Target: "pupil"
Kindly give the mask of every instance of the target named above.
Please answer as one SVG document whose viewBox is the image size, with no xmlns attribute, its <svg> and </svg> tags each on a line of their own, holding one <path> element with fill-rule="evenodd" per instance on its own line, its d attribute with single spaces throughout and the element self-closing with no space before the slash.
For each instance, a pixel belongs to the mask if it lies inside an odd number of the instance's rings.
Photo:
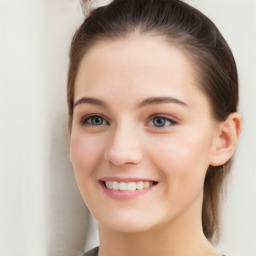
<svg viewBox="0 0 256 256">
<path fill-rule="evenodd" d="M 102 118 L 98 117 L 94 117 L 92 120 L 92 123 L 96 125 L 98 125 L 102 124 Z"/>
<path fill-rule="evenodd" d="M 164 126 L 166 121 L 163 119 L 159 118 L 155 118 L 154 121 L 153 120 L 155 126 L 159 127 Z"/>
</svg>

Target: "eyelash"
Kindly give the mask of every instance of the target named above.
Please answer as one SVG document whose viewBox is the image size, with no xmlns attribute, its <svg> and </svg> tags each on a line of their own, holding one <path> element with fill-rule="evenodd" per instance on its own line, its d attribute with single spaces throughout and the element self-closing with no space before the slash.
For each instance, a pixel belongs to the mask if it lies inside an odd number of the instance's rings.
<svg viewBox="0 0 256 256">
<path fill-rule="evenodd" d="M 154 125 L 153 124 L 154 128 L 158 129 L 156 128 L 163 128 L 176 125 L 178 124 L 178 121 L 176 119 L 164 116 L 160 114 L 156 114 L 150 117 L 150 121 L 148 121 L 153 123 L 153 121 L 158 119 L 160 120 L 164 120 L 164 126 L 158 126 Z M 169 123 L 169 125 L 165 126 L 166 123 Z"/>
<path fill-rule="evenodd" d="M 83 117 L 80 122 L 81 125 L 84 126 L 96 126 L 109 125 L 109 123 L 103 116 L 99 115 L 90 115 Z M 173 126 L 178 124 L 178 122 L 176 119 L 172 118 L 168 118 L 165 116 L 158 114 L 156 114 L 152 116 L 151 115 L 149 123 L 150 122 L 152 122 L 157 119 L 162 120 L 164 120 L 164 125 L 168 122 L 171 124 L 169 126 Z M 102 119 L 103 122 L 103 123 L 97 125 L 98 124 L 93 124 L 89 121 L 91 120 L 92 122 L 92 118 L 98 118 Z M 157 126 L 153 125 L 153 127 L 157 129 L 158 128 L 163 128 L 167 127 L 167 126 Z M 105 121 L 105 124 L 102 124 L 104 123 Z"/>
<path fill-rule="evenodd" d="M 98 115 L 87 115 L 89 116 L 85 116 L 81 119 L 80 124 L 83 126 L 87 126 L 85 125 L 92 126 L 102 126 L 100 125 L 94 125 L 90 123 L 88 123 L 89 120 L 96 117 L 99 118 L 103 119 L 106 123 L 107 122 L 108 125 L 110 123 L 104 119 L 106 118 L 102 117 L 104 116 Z"/>
</svg>

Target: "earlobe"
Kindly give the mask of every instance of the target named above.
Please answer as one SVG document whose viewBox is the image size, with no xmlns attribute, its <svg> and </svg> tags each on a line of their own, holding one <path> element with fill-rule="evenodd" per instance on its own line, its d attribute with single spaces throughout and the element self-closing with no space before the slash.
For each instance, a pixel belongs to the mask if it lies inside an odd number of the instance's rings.
<svg viewBox="0 0 256 256">
<path fill-rule="evenodd" d="M 211 157 L 210 165 L 215 166 L 219 166 L 225 164 L 233 155 L 234 154 L 237 147 L 239 137 L 241 132 L 242 124 L 241 118 L 240 114 L 235 112 L 230 114 L 225 121 L 221 122 L 219 126 L 218 132 L 214 141 L 213 150 Z"/>
</svg>

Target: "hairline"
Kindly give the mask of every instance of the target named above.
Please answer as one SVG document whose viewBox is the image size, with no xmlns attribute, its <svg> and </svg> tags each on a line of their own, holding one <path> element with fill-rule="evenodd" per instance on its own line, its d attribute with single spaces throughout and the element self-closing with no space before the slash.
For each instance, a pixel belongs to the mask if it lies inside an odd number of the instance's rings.
<svg viewBox="0 0 256 256">
<path fill-rule="evenodd" d="M 182 36 L 178 37 L 173 37 L 166 35 L 164 31 L 162 33 L 160 28 L 156 29 L 154 28 L 148 31 L 143 30 L 143 25 L 140 25 L 135 28 L 127 32 L 122 32 L 118 34 L 106 36 L 95 36 L 90 39 L 87 44 L 85 44 L 80 52 L 80 58 L 76 72 L 73 84 L 73 88 L 72 111 L 72 118 L 70 121 L 73 119 L 75 87 L 77 75 L 82 61 L 88 52 L 92 50 L 100 44 L 104 42 L 111 42 L 115 41 L 128 39 L 134 37 L 134 36 L 143 37 L 160 38 L 165 43 L 172 46 L 182 53 L 189 62 L 194 72 L 193 73 L 196 84 L 199 89 L 207 98 L 210 104 L 211 112 L 213 119 L 217 120 L 214 114 L 213 107 L 210 97 L 205 90 L 202 84 L 203 77 L 202 72 L 202 68 L 198 60 L 194 57 L 192 53 L 191 48 L 196 48 L 196 52 L 200 49 L 192 44 L 184 43 L 184 40 L 181 39 Z M 201 55 L 196 53 L 197 57 Z"/>
</svg>

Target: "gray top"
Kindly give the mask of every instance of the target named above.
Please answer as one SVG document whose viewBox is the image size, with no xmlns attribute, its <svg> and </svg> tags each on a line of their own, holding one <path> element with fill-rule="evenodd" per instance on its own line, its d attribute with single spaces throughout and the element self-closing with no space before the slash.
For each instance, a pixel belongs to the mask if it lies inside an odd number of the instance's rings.
<svg viewBox="0 0 256 256">
<path fill-rule="evenodd" d="M 99 247 L 97 247 L 89 251 L 82 255 L 85 256 L 98 256 L 98 253 Z M 224 256 L 226 255 L 221 255 Z"/>
<path fill-rule="evenodd" d="M 83 256 L 98 256 L 98 253 L 99 247 L 97 247 L 83 254 Z"/>
</svg>

